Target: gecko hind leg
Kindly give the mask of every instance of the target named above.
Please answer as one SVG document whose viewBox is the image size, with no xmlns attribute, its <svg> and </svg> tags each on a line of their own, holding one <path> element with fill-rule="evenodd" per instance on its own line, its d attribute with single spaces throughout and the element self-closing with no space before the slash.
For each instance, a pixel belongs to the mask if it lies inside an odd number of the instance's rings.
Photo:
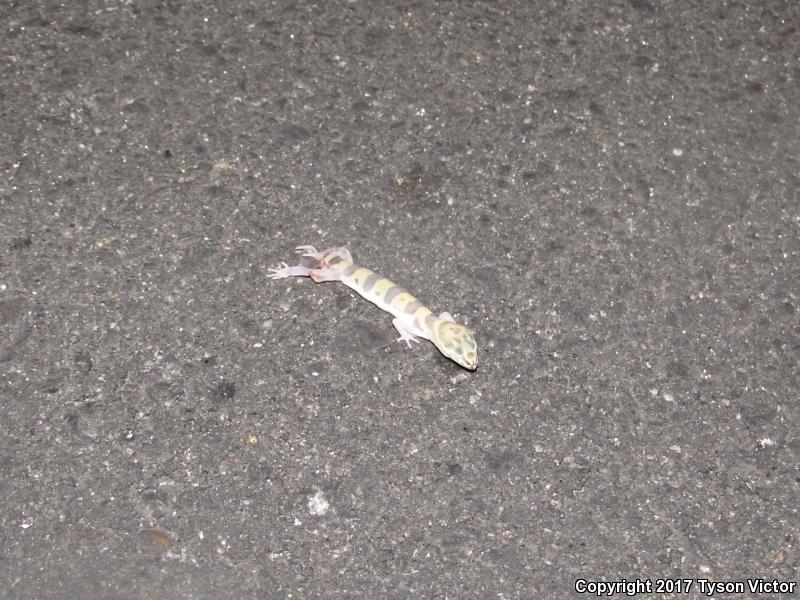
<svg viewBox="0 0 800 600">
<path fill-rule="evenodd" d="M 269 268 L 270 272 L 268 276 L 272 279 L 279 279 L 291 277 L 309 277 L 314 281 L 318 283 L 329 281 L 336 281 L 341 278 L 340 274 L 335 270 L 326 268 L 320 269 L 313 269 L 302 266 L 289 266 L 284 262 L 277 268 Z"/>
<path fill-rule="evenodd" d="M 316 260 L 320 259 L 322 255 L 314 246 L 308 245 L 300 245 L 295 248 L 295 252 L 299 255 L 312 258 Z"/>
<path fill-rule="evenodd" d="M 301 266 L 296 266 L 290 267 L 284 262 L 277 267 L 270 268 L 268 276 L 272 279 L 279 279 L 291 277 L 299 277 L 310 276 L 311 269 Z"/>
<path fill-rule="evenodd" d="M 341 274 L 336 270 L 328 268 L 321 268 L 319 269 L 312 269 L 309 274 L 312 280 L 318 283 L 329 281 L 337 281 L 341 280 Z"/>
<path fill-rule="evenodd" d="M 331 257 L 337 256 L 347 261 L 352 262 L 352 258 L 347 248 L 343 246 L 328 248 L 322 251 L 318 251 L 315 247 L 307 245 L 303 245 L 296 248 L 296 252 L 302 256 L 311 258 L 319 262 L 322 262 Z"/>
</svg>

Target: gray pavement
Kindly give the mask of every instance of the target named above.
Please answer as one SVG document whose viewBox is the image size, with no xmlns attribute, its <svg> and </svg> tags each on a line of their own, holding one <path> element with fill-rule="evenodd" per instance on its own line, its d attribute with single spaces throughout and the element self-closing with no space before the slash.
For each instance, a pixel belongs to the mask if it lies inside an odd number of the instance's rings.
<svg viewBox="0 0 800 600">
<path fill-rule="evenodd" d="M 0 9 L 0 424 L 0 597 L 17 599 L 560 598 L 576 596 L 575 581 L 651 581 L 653 590 L 638 597 L 704 598 L 711 582 L 797 581 L 800 553 L 800 10 L 796 2 L 366 2 L 208 2 L 95 0 L 83 3 L 7 2 Z M 348 245 L 355 259 L 405 286 L 436 311 L 448 310 L 476 331 L 481 367 L 471 374 L 445 359 L 427 342 L 410 349 L 396 343 L 390 317 L 339 284 L 267 279 L 267 268 L 292 257 L 297 244 Z M 658 579 L 689 579 L 689 592 L 655 588 Z"/>
</svg>

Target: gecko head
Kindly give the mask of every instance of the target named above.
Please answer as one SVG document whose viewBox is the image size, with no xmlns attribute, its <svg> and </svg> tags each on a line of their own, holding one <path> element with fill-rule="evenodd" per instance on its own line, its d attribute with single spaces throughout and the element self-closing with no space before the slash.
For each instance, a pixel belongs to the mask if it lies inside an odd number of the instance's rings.
<svg viewBox="0 0 800 600">
<path fill-rule="evenodd" d="M 435 334 L 433 342 L 444 355 L 468 370 L 474 370 L 478 367 L 477 358 L 477 345 L 471 331 L 467 328 L 461 325 L 447 321 L 440 321 L 435 329 Z"/>
</svg>

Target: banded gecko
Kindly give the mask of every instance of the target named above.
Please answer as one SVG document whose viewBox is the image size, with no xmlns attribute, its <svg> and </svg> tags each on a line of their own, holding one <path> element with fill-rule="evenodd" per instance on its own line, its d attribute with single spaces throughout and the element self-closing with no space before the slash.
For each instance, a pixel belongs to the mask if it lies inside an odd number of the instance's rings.
<svg viewBox="0 0 800 600">
<path fill-rule="evenodd" d="M 302 266 L 289 266 L 284 262 L 277 268 L 270 268 L 269 278 L 276 279 L 295 277 L 310 277 L 314 282 L 340 281 L 363 297 L 395 317 L 392 323 L 400 335 L 397 341 L 405 341 L 410 348 L 412 342 L 419 342 L 417 336 L 430 340 L 442 354 L 468 370 L 475 370 L 477 366 L 477 346 L 472 333 L 468 328 L 457 323 L 447 311 L 437 317 L 416 298 L 405 290 L 369 269 L 354 264 L 346 247 L 334 247 L 319 252 L 312 246 L 297 246 L 296 252 L 305 257 L 309 257 L 317 261 L 317 268 L 309 268 Z"/>
</svg>

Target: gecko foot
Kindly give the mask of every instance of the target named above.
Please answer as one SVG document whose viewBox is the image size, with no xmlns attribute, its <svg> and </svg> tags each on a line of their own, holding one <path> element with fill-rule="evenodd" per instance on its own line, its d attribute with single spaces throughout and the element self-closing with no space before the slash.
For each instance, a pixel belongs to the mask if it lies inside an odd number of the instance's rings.
<svg viewBox="0 0 800 600">
<path fill-rule="evenodd" d="M 287 263 L 283 262 L 276 268 L 272 268 L 268 269 L 269 272 L 268 277 L 272 279 L 279 279 L 291 277 L 308 276 L 310 269 L 302 266 L 289 267 Z"/>
<path fill-rule="evenodd" d="M 399 342 L 404 340 L 410 349 L 412 346 L 411 341 L 419 343 L 419 340 L 400 319 L 396 318 L 391 322 L 395 328 L 400 335 L 401 336 L 395 340 Z"/>
<path fill-rule="evenodd" d="M 295 251 L 302 256 L 311 258 L 315 260 L 319 260 L 322 258 L 322 254 L 313 246 L 307 245 L 302 245 L 297 247 L 296 247 Z"/>
<path fill-rule="evenodd" d="M 415 342 L 419 344 L 420 340 L 413 336 L 409 337 L 403 336 L 402 335 L 395 340 L 398 342 L 405 341 L 408 347 L 412 349 L 412 345 L 411 342 Z"/>
</svg>

